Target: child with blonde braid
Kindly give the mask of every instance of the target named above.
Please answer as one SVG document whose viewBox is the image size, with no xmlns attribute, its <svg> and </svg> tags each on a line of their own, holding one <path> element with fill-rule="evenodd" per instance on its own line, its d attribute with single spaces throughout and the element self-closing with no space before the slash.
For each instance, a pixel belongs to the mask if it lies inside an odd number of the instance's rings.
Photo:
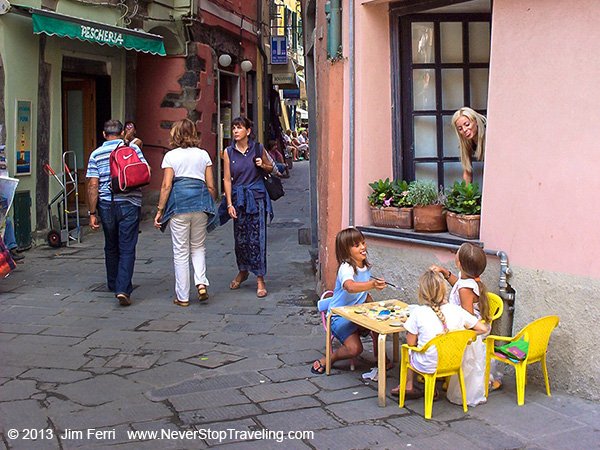
<svg viewBox="0 0 600 450">
<path fill-rule="evenodd" d="M 436 336 L 453 330 L 472 329 L 480 334 L 490 331 L 488 326 L 466 311 L 458 305 L 448 303 L 445 298 L 447 293 L 444 281 L 438 273 L 430 269 L 425 272 L 419 279 L 418 297 L 420 305 L 412 311 L 404 326 L 406 333 L 406 340 L 409 345 L 420 347 L 425 345 Z M 424 353 L 410 352 L 410 365 L 420 372 L 427 373 L 435 373 L 437 366 L 437 350 L 433 346 Z M 423 396 L 423 391 L 413 385 L 414 373 L 410 369 L 407 373 L 406 394 L 406 399 L 415 399 Z M 400 385 L 391 391 L 392 396 L 399 396 Z"/>
<path fill-rule="evenodd" d="M 455 256 L 455 263 L 459 271 L 457 275 L 453 274 L 450 270 L 436 265 L 431 266 L 431 270 L 441 273 L 452 287 L 449 297 L 449 303 L 460 306 L 466 311 L 489 323 L 490 315 L 487 297 L 487 288 L 480 278 L 487 265 L 487 258 L 482 248 L 469 243 L 465 243 L 460 246 Z M 467 395 L 467 402 L 469 406 L 475 406 L 486 401 L 484 393 L 485 355 L 485 344 L 480 336 L 476 341 L 467 347 L 463 360 L 463 371 Z M 458 378 L 454 375 L 449 382 L 447 393 L 447 399 L 453 403 L 462 404 L 462 398 Z"/>
</svg>

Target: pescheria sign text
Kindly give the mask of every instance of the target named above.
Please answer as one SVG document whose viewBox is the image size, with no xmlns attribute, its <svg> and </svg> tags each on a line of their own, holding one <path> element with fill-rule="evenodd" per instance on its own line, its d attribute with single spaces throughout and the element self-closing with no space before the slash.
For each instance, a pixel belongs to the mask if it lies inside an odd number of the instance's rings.
<svg viewBox="0 0 600 450">
<path fill-rule="evenodd" d="M 122 33 L 115 32 L 82 25 L 81 28 L 81 36 L 86 39 L 93 40 L 99 42 L 103 42 L 111 44 L 116 44 L 123 45 L 123 37 Z"/>
</svg>

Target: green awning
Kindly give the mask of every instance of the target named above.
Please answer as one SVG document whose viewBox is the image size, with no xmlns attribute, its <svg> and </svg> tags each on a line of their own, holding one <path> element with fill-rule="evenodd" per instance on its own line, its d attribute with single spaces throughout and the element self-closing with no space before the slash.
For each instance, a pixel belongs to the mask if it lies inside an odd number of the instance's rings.
<svg viewBox="0 0 600 450">
<path fill-rule="evenodd" d="M 31 9 L 33 24 L 33 31 L 36 35 L 42 33 L 52 36 L 57 36 L 127 49 L 162 56 L 166 55 L 162 36 L 99 23 L 73 17 L 45 10 Z"/>
</svg>

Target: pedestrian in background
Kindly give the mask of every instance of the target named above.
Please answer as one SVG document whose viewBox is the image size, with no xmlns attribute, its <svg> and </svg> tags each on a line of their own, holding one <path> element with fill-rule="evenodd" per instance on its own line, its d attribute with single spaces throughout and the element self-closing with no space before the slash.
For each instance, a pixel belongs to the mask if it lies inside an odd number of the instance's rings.
<svg viewBox="0 0 600 450">
<path fill-rule="evenodd" d="M 137 146 L 141 149 L 143 148 L 143 142 L 137 135 L 137 131 L 135 123 L 132 121 L 126 121 L 125 124 L 125 129 L 124 140 L 127 145 L 133 144 Z"/>
<path fill-rule="evenodd" d="M 214 200 L 217 195 L 210 156 L 204 149 L 199 148 L 199 139 L 195 125 L 190 119 L 183 119 L 174 123 L 170 132 L 171 145 L 176 147 L 165 155 L 162 162 L 163 178 L 154 226 L 164 231 L 168 222 L 172 239 L 175 277 L 175 304 L 184 307 L 189 305 L 190 278 L 189 263 L 191 257 L 194 274 L 194 279 L 199 301 L 205 301 L 209 297 L 207 289 L 209 282 L 206 275 L 205 246 L 207 226 L 216 215 Z"/>
<path fill-rule="evenodd" d="M 112 193 L 110 184 L 111 180 L 109 157 L 112 151 L 124 143 L 123 138 L 123 124 L 118 120 L 111 119 L 105 122 L 103 132 L 105 140 L 104 144 L 92 152 L 89 159 L 87 171 L 88 186 L 87 190 L 89 210 L 90 228 L 94 231 L 99 229 L 101 222 L 105 238 L 105 262 L 107 274 L 107 288 L 114 293 L 121 306 L 128 306 L 132 303 L 130 297 L 133 289 L 132 282 L 135 260 L 135 253 L 138 236 L 142 195 L 140 188 L 135 188 L 123 193 Z M 146 162 L 141 150 L 134 144 L 130 144 L 137 154 L 141 161 Z"/>
<path fill-rule="evenodd" d="M 272 171 L 273 167 L 265 150 L 262 145 L 251 138 L 252 122 L 244 117 L 238 117 L 232 121 L 233 142 L 224 153 L 224 186 L 228 217 L 221 220 L 221 224 L 231 218 L 234 222 L 235 253 L 239 272 L 230 285 L 231 290 L 239 289 L 241 284 L 247 280 L 250 272 L 257 276 L 257 297 L 261 298 L 267 295 L 266 285 L 264 279 L 267 269 L 267 239 L 266 228 L 267 214 L 273 219 L 271 203 L 264 185 L 263 175 Z"/>
</svg>

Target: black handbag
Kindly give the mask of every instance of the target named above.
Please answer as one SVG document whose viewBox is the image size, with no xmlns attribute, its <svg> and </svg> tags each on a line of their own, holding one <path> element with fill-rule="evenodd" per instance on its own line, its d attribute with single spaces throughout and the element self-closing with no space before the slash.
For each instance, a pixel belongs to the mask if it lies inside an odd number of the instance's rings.
<svg viewBox="0 0 600 450">
<path fill-rule="evenodd" d="M 263 173 L 263 178 L 265 187 L 270 199 L 274 202 L 286 194 L 285 193 L 281 180 L 277 177 L 272 176 L 271 174 L 267 174 Z M 258 152 L 262 150 L 262 146 L 256 142 L 255 147 L 257 158 L 262 158 L 262 154 Z"/>
</svg>

